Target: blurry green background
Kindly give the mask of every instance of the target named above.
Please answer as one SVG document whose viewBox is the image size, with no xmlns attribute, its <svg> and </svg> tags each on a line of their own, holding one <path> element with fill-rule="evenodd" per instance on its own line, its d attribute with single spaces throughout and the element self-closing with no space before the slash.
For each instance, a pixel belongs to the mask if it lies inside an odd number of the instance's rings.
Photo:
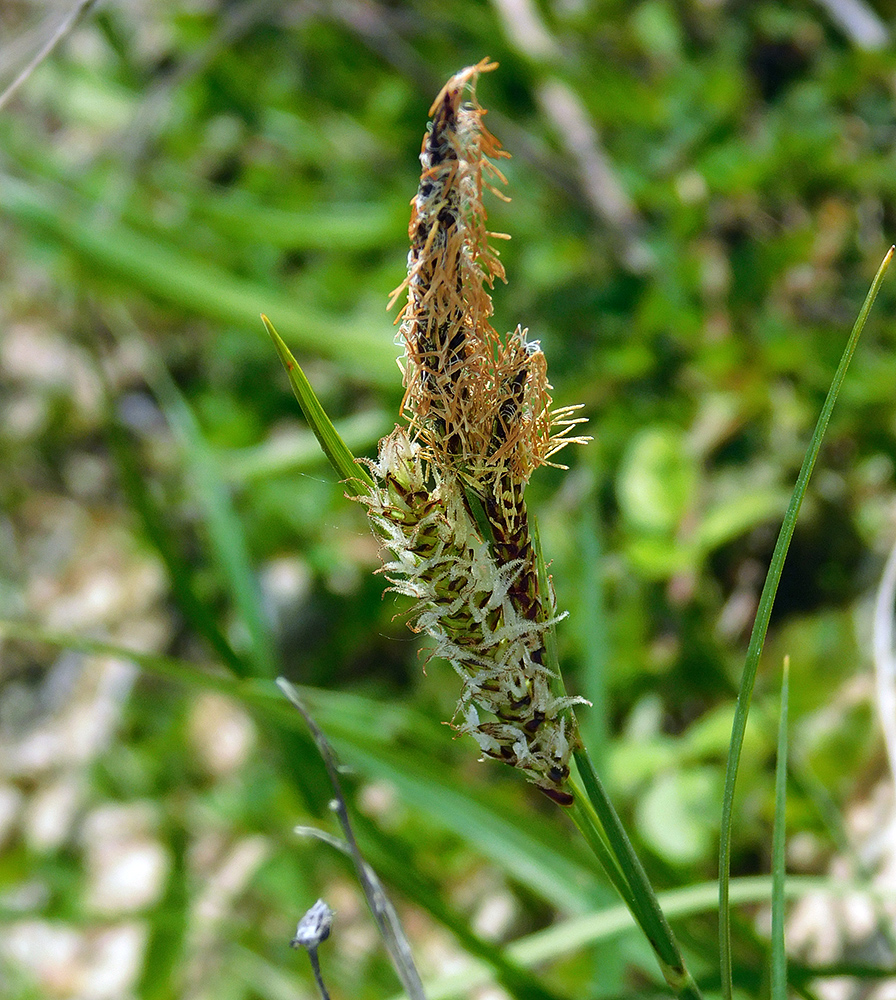
<svg viewBox="0 0 896 1000">
<path fill-rule="evenodd" d="M 571 612 L 558 631 L 567 686 L 595 702 L 579 714 L 584 732 L 659 890 L 699 885 L 715 877 L 721 785 L 734 695 L 759 591 L 790 490 L 851 323 L 896 227 L 896 3 L 652 1 L 637 2 L 169 2 L 97 4 L 0 113 L 0 613 L 33 628 L 0 647 L 0 997 L 273 998 L 312 995 L 307 961 L 286 947 L 296 921 L 321 893 L 338 914 L 321 960 L 334 997 L 385 997 L 398 990 L 346 861 L 329 847 L 295 837 L 297 822 L 334 829 L 322 769 L 302 728 L 262 704 L 277 673 L 315 689 L 308 702 L 344 759 L 362 845 L 394 894 L 425 976 L 443 976 L 466 950 L 489 961 L 507 994 L 534 997 L 654 995 L 658 971 L 634 932 L 577 946 L 530 974 L 504 967 L 497 944 L 615 902 L 560 810 L 449 730 L 459 682 L 404 626 L 405 604 L 383 591 L 376 546 L 358 505 L 347 502 L 304 424 L 257 314 L 269 314 L 355 453 L 369 455 L 397 418 L 402 389 L 387 296 L 405 277 L 408 216 L 428 106 L 450 74 L 489 55 L 501 63 L 477 88 L 490 128 L 514 156 L 501 164 L 512 200 L 489 202 L 509 282 L 494 291 L 497 328 L 527 327 L 546 351 L 557 404 L 583 403 L 594 442 L 563 452 L 571 471 L 540 470 L 529 489 L 561 608 Z M 783 655 L 791 654 L 793 759 L 788 817 L 793 872 L 856 874 L 854 852 L 883 820 L 853 830 L 849 817 L 892 799 L 873 698 L 868 610 L 893 533 L 896 442 L 895 282 L 885 283 L 845 386 L 793 542 L 760 675 L 739 787 L 735 874 L 768 871 L 775 716 Z M 69 8 L 9 0 L 0 8 L 0 90 L 13 80 Z M 196 684 L 37 640 L 35 628 L 191 661 L 207 680 Z M 712 989 L 716 945 L 712 888 L 677 927 L 701 980 Z M 739 982 L 758 994 L 765 962 L 762 924 L 745 911 L 735 948 Z M 796 929 L 804 963 L 840 959 Z M 222 676 L 250 678 L 234 698 Z"/>
</svg>

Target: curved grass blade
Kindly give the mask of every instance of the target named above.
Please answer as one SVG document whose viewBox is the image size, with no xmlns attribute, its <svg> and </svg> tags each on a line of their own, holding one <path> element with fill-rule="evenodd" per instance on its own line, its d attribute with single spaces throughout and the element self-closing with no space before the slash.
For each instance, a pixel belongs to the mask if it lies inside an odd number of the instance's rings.
<svg viewBox="0 0 896 1000">
<path fill-rule="evenodd" d="M 281 704 L 283 711 L 274 711 L 280 718 L 295 721 L 295 717 L 279 699 L 272 699 L 273 681 L 269 682 L 264 692 L 257 681 L 238 678 L 216 666 L 211 668 L 160 654 L 131 649 L 104 640 L 50 631 L 23 621 L 0 619 L 0 638 L 43 644 L 95 656 L 111 657 L 131 661 L 147 672 L 189 687 L 210 690 L 236 699 L 250 707 L 266 707 L 272 700 Z"/>
<path fill-rule="evenodd" d="M 582 747 L 573 753 L 583 788 L 576 786 L 572 818 L 646 937 L 658 960 L 666 982 L 677 996 L 696 1000 L 702 995 L 687 968 L 679 947 L 661 909 L 655 893 L 617 813 L 603 786 L 586 749 Z M 544 559 L 536 519 L 531 517 L 531 532 L 538 570 L 539 586 L 543 594 L 552 593 Z M 547 665 L 557 679 L 557 683 L 564 694 L 556 641 L 556 630 L 553 625 L 545 634 L 545 649 Z"/>
<path fill-rule="evenodd" d="M 364 468 L 356 462 L 355 458 L 338 433 L 315 394 L 306 376 L 266 315 L 262 314 L 261 318 L 282 362 L 297 400 L 308 422 L 335 471 L 350 493 L 356 496 L 366 493 L 368 488 L 373 488 L 373 481 Z"/>
<path fill-rule="evenodd" d="M 786 837 L 786 802 L 787 780 L 789 694 L 789 657 L 784 657 L 776 770 L 776 783 L 772 862 L 772 919 L 771 942 L 772 946 L 771 979 L 771 1000 L 787 1000 L 787 962 L 784 920 L 785 912 L 786 865 L 785 849 Z"/>
<path fill-rule="evenodd" d="M 255 672 L 260 676 L 273 677 L 276 673 L 277 655 L 262 603 L 260 590 L 252 567 L 242 523 L 235 510 L 216 455 L 205 439 L 195 414 L 167 371 L 160 366 L 150 373 L 152 387 L 157 396 L 168 421 L 180 442 L 201 508 L 216 564 L 248 637 L 248 652 Z"/>
<path fill-rule="evenodd" d="M 408 861 L 415 853 L 413 845 L 393 831 L 386 837 L 374 822 L 357 812 L 354 818 L 355 829 L 363 839 L 366 856 L 395 889 L 407 899 L 425 910 L 451 932 L 462 948 L 473 958 L 482 960 L 491 967 L 493 977 L 514 1000 L 565 1000 L 565 994 L 543 981 L 532 969 L 509 957 L 503 944 L 482 936 L 470 925 L 469 916 L 446 899 L 443 887 L 433 878 Z"/>
<path fill-rule="evenodd" d="M 287 295 L 236 275 L 189 250 L 168 242 L 165 232 L 147 236 L 124 222 L 101 226 L 92 217 L 95 203 L 76 198 L 46 182 L 38 188 L 10 176 L 0 176 L 0 202 L 5 214 L 16 220 L 33 238 L 69 252 L 92 274 L 140 291 L 167 304 L 224 324 L 247 327 L 255 324 L 261 303 L 268 302 L 286 333 L 313 355 L 332 359 L 344 371 L 380 388 L 394 388 L 395 359 L 390 337 L 381 337 L 369 322 L 359 330 L 340 319 L 314 312 L 306 305 L 299 309 Z"/>
<path fill-rule="evenodd" d="M 729 892 L 734 792 L 756 673 L 785 559 L 802 502 L 837 398 L 869 313 L 896 248 L 891 246 L 879 267 L 847 343 L 820 414 L 807 451 L 778 537 L 762 592 L 751 635 L 736 705 L 728 756 L 722 808 L 719 863 L 720 955 L 722 989 L 725 1000 L 733 999 L 730 901 Z"/>
<path fill-rule="evenodd" d="M 682 954 L 643 867 L 585 749 L 575 751 L 575 760 L 589 803 L 599 819 L 607 844 L 624 879 L 628 891 L 623 894 L 623 898 L 648 940 L 658 960 L 665 979 L 671 990 L 679 997 L 694 1000 L 702 995 L 687 968 Z"/>
<path fill-rule="evenodd" d="M 635 930 L 630 911 L 622 904 L 591 911 L 587 914 L 559 921 L 547 928 L 518 939 L 505 947 L 507 957 L 528 968 L 577 953 L 594 944 L 611 941 Z M 718 905 L 717 882 L 711 881 L 660 893 L 658 897 L 665 913 L 672 919 L 712 913 Z M 494 979 L 491 969 L 477 961 L 468 968 L 427 983 L 428 1000 L 445 1000 L 449 998 L 470 996 Z M 822 891 L 840 899 L 857 890 L 855 882 L 836 881 L 819 876 L 795 876 L 787 880 L 785 898 L 794 900 Z M 731 884 L 731 899 L 739 904 L 769 903 L 772 892 L 772 879 L 766 875 L 734 878 Z M 892 968 L 839 964 L 824 969 L 794 968 L 792 978 L 804 984 L 817 975 L 864 975 L 878 979 L 893 976 Z M 894 898 L 894 892 L 877 890 L 876 897 Z M 638 996 L 648 995 L 643 990 L 625 995 Z"/>
<path fill-rule="evenodd" d="M 444 728 L 411 711 L 342 692 L 302 689 L 302 694 L 326 729 L 336 750 L 360 772 L 373 779 L 391 782 L 405 801 L 414 803 L 415 810 L 439 827 L 476 846 L 477 851 L 549 904 L 567 912 L 583 913 L 593 907 L 595 888 L 586 850 L 577 851 L 575 842 L 558 842 L 555 825 L 542 818 L 501 809 L 491 791 L 459 786 L 449 771 L 433 768 L 432 758 L 444 744 Z M 115 657 L 136 663 L 142 670 L 191 689 L 210 690 L 239 702 L 257 718 L 266 732 L 274 724 L 302 737 L 304 753 L 312 749 L 307 729 L 295 710 L 282 698 L 271 679 L 238 679 L 221 670 L 158 654 L 134 650 L 101 640 L 48 631 L 27 623 L 0 619 L 0 638 L 43 644 L 93 655 Z"/>
<path fill-rule="evenodd" d="M 182 614 L 199 636 L 203 637 L 217 656 L 238 676 L 245 677 L 252 672 L 246 659 L 234 650 L 206 605 L 198 596 L 193 585 L 194 570 L 183 557 L 170 529 L 170 520 L 147 486 L 146 479 L 138 465 L 134 447 L 126 429 L 116 415 L 111 399 L 107 399 L 106 426 L 112 452 L 116 459 L 123 488 L 140 518 L 147 536 L 165 565 L 172 594 Z"/>
</svg>

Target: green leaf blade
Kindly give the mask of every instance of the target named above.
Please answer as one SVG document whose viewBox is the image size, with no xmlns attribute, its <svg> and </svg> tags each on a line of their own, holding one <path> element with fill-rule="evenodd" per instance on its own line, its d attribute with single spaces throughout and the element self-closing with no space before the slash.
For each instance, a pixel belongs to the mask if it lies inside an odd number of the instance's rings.
<svg viewBox="0 0 896 1000">
<path fill-rule="evenodd" d="M 787 779 L 789 696 L 789 658 L 785 657 L 783 670 L 776 770 L 774 823 L 772 861 L 772 933 L 771 994 L 772 1000 L 787 1000 L 787 963 L 784 919 L 785 914 L 786 860 L 785 854 L 786 838 L 786 801 Z"/>
<path fill-rule="evenodd" d="M 720 921 L 719 930 L 721 977 L 724 1000 L 733 1000 L 730 895 L 729 889 L 733 819 L 733 804 L 736 780 L 756 674 L 785 560 L 801 505 L 839 392 L 871 309 L 896 248 L 892 246 L 885 256 L 876 274 L 845 347 L 807 450 L 774 550 L 752 630 L 736 704 L 726 769 L 725 786 L 722 805 L 719 868 Z"/>
<path fill-rule="evenodd" d="M 339 434 L 317 397 L 303 371 L 267 316 L 262 314 L 261 318 L 287 373 L 295 396 L 322 449 L 339 477 L 345 484 L 348 491 L 355 496 L 363 495 L 374 485 L 371 477 L 357 461 Z"/>
</svg>

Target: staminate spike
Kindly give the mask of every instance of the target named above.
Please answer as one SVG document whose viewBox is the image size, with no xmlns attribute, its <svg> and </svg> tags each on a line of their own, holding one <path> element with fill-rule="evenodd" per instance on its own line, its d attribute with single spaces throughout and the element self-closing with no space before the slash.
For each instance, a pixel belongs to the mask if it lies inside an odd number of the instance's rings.
<svg viewBox="0 0 896 1000">
<path fill-rule="evenodd" d="M 402 412 L 408 420 L 380 442 L 378 460 L 365 462 L 375 483 L 361 499 L 390 557 L 382 568 L 393 589 L 416 600 L 410 626 L 436 639 L 435 653 L 448 659 L 465 682 L 457 713 L 464 721 L 456 729 L 473 736 L 483 754 L 519 769 L 555 802 L 569 806 L 569 761 L 579 741 L 568 710 L 582 700 L 552 693 L 553 676 L 545 665 L 545 632 L 565 615 L 554 614 L 552 594 L 541 594 L 524 493 L 530 474 L 568 443 L 588 440 L 569 433 L 581 420 L 571 416 L 575 406 L 553 410 L 544 354 L 521 327 L 502 338 L 491 325 L 492 303 L 488 290 L 505 272 L 489 240 L 482 192 L 506 181 L 491 160 L 508 155 L 483 125 L 484 109 L 475 101 L 475 81 L 497 65 L 485 60 L 452 76 L 435 100 L 421 152 L 422 175 L 412 206 L 407 279 L 392 295 L 392 302 L 407 289 L 407 302 L 399 315 L 405 390 Z M 494 721 L 480 719 L 480 710 L 492 714 Z"/>
</svg>

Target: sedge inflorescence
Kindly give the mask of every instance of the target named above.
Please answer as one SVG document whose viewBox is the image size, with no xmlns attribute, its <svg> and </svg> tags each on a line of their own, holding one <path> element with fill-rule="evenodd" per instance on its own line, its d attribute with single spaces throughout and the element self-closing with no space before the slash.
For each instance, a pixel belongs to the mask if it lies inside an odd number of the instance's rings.
<svg viewBox="0 0 896 1000">
<path fill-rule="evenodd" d="M 502 338 L 492 326 L 490 288 L 505 272 L 489 240 L 482 194 L 505 180 L 492 160 L 507 155 L 482 123 L 484 111 L 475 100 L 476 78 L 496 65 L 485 61 L 452 76 L 430 109 L 431 122 L 422 144 L 420 184 L 412 205 L 408 275 L 391 300 L 407 289 L 407 302 L 399 316 L 405 395 L 401 409 L 406 421 L 380 442 L 378 459 L 367 463 L 376 484 L 362 500 L 389 554 L 382 569 L 395 590 L 417 600 L 410 627 L 435 638 L 437 654 L 450 661 L 464 681 L 456 728 L 474 737 L 484 755 L 510 763 L 558 803 L 571 804 L 569 760 L 578 741 L 569 707 L 582 700 L 555 693 L 558 679 L 545 663 L 545 635 L 558 619 L 552 596 L 541 586 L 523 491 L 533 471 L 568 443 L 587 440 L 569 435 L 576 423 L 575 407 L 553 408 L 544 355 L 521 327 Z"/>
</svg>

